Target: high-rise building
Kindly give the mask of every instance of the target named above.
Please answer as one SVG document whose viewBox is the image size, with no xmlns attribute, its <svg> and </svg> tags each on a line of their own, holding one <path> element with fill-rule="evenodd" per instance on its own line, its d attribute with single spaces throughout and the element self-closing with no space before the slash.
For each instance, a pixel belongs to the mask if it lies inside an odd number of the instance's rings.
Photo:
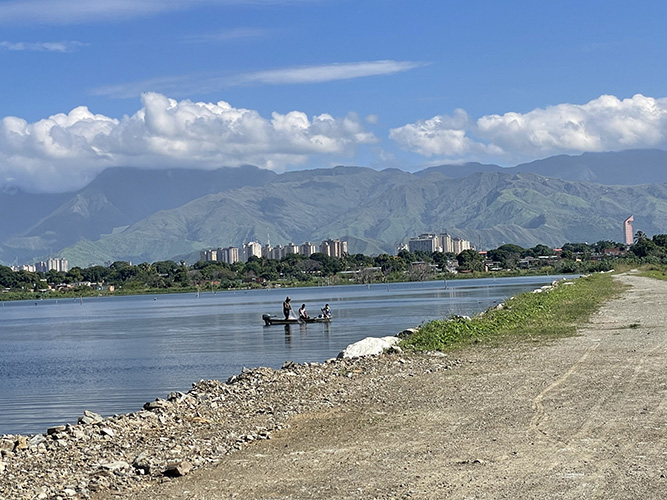
<svg viewBox="0 0 667 500">
<path fill-rule="evenodd" d="M 447 233 L 441 233 L 438 237 L 438 246 L 442 249 L 438 251 L 445 252 L 454 252 L 453 248 L 452 237 Z"/>
<path fill-rule="evenodd" d="M 68 260 L 61 258 L 50 258 L 45 261 L 41 261 L 35 265 L 36 271 L 41 272 L 47 272 L 51 270 L 62 272 L 68 272 L 69 268 Z"/>
<path fill-rule="evenodd" d="M 471 242 L 461 238 L 452 238 L 449 234 L 445 233 L 438 235 L 430 233 L 424 233 L 415 238 L 410 238 L 408 242 L 408 251 L 413 252 L 421 251 L 429 253 L 436 252 L 450 252 L 458 254 L 464 250 L 473 248 Z"/>
<path fill-rule="evenodd" d="M 419 251 L 431 253 L 435 251 L 438 247 L 438 239 L 435 234 L 426 233 L 422 234 L 415 238 L 410 238 L 408 242 L 408 247 L 409 251 L 413 253 Z"/>
<path fill-rule="evenodd" d="M 626 219 L 623 224 L 624 237 L 624 241 L 626 245 L 632 245 L 634 241 L 634 234 L 632 224 L 633 220 L 634 220 L 632 215 Z"/>
<path fill-rule="evenodd" d="M 247 262 L 252 255 L 259 258 L 262 256 L 262 248 L 259 242 L 248 242 L 243 245 L 243 262 Z"/>
<path fill-rule="evenodd" d="M 308 257 L 315 253 L 316 253 L 316 246 L 310 242 L 306 242 L 299 246 L 299 253 L 300 253 L 306 257 Z"/>
<path fill-rule="evenodd" d="M 293 243 L 290 242 L 289 244 L 285 246 L 284 250 L 286 255 L 289 254 L 298 254 L 299 252 L 299 247 Z"/>
<path fill-rule="evenodd" d="M 347 242 L 336 239 L 323 240 L 320 246 L 320 252 L 330 257 L 337 257 L 339 258 L 348 253 L 347 250 Z"/>
<path fill-rule="evenodd" d="M 224 262 L 229 264 L 233 264 L 239 261 L 239 249 L 236 247 L 228 247 L 226 248 L 220 248 L 217 250 L 218 254 L 218 261 Z"/>
<path fill-rule="evenodd" d="M 284 247 L 281 246 L 283 245 L 278 245 L 272 249 L 272 251 L 271 258 L 275 260 L 279 260 L 283 258 L 285 255 Z"/>
<path fill-rule="evenodd" d="M 273 248 L 270 244 L 266 244 L 263 248 L 262 246 L 262 257 L 265 258 L 272 258 L 272 252 Z"/>
<path fill-rule="evenodd" d="M 452 238 L 451 243 L 452 241 L 452 252 L 458 255 L 460 253 L 463 251 L 471 248 L 471 243 L 467 240 L 459 238 Z"/>
<path fill-rule="evenodd" d="M 217 261 L 218 259 L 218 250 L 216 249 L 208 249 L 206 250 L 202 250 L 200 253 L 200 260 L 203 261 L 209 262 L 210 261 Z"/>
</svg>

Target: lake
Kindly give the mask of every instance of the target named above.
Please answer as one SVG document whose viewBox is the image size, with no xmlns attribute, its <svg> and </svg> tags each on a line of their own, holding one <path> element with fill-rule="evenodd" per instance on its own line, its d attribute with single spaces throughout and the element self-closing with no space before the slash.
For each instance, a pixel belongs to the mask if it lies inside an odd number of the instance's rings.
<svg viewBox="0 0 667 500">
<path fill-rule="evenodd" d="M 128 296 L 6 302 L 0 304 L 0 434 L 25 434 L 44 433 L 49 426 L 75 422 L 85 409 L 105 416 L 138 411 L 144 403 L 176 390 L 187 392 L 193 382 L 203 379 L 225 380 L 245 367 L 267 366 L 278 369 L 285 361 L 318 362 L 334 357 L 348 345 L 366 337 L 392 335 L 427 320 L 443 318 L 453 314 L 472 315 L 517 294 L 552 282 L 561 276 L 530 277 L 339 286 L 141 296 Z M 290 294 L 294 310 L 305 302 L 311 315 L 319 314 L 320 308 L 329 303 L 333 312 L 332 323 L 265 327 L 261 317 L 264 312 L 281 316 L 281 303 Z"/>
</svg>

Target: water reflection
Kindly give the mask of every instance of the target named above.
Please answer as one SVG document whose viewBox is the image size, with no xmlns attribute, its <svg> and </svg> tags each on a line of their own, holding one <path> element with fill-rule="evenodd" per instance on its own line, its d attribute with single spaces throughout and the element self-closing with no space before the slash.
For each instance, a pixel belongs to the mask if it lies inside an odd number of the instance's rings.
<svg viewBox="0 0 667 500">
<path fill-rule="evenodd" d="M 93 297 L 82 300 L 47 300 L 4 303 L 0 311 L 0 433 L 42 433 L 50 425 L 75 421 L 86 408 L 105 415 L 137 411 L 144 402 L 176 390 L 187 391 L 193 381 L 212 378 L 224 380 L 244 367 L 263 366 L 278 368 L 288 359 L 295 362 L 322 361 L 335 356 L 349 344 L 366 337 L 392 335 L 427 320 L 447 317 L 453 314 L 471 315 L 516 294 L 551 282 L 555 277 L 529 277 L 510 279 L 450 281 L 445 285 L 443 281 L 289 289 L 293 301 L 318 311 L 327 302 L 333 310 L 333 322 L 265 327 L 261 318 L 263 313 L 279 314 L 285 291 L 280 289 L 236 292 L 169 295 L 159 296 Z"/>
</svg>

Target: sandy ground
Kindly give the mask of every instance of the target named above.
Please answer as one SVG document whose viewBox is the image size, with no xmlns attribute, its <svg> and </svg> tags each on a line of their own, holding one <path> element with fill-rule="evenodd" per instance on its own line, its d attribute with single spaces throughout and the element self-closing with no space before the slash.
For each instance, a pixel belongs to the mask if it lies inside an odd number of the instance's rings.
<svg viewBox="0 0 667 500">
<path fill-rule="evenodd" d="M 454 353 L 462 362 L 453 370 L 411 370 L 411 356 L 393 366 L 371 392 L 365 389 L 363 374 L 344 403 L 333 408 L 299 415 L 290 421 L 290 428 L 223 458 L 215 468 L 197 470 L 184 477 L 151 485 L 149 489 L 122 498 L 255 499 L 358 498 L 473 499 L 561 498 L 648 499 L 667 498 L 667 282 L 627 275 L 617 278 L 632 286 L 621 297 L 606 304 L 575 337 L 550 341 L 509 342 L 498 347 L 480 346 Z"/>
</svg>

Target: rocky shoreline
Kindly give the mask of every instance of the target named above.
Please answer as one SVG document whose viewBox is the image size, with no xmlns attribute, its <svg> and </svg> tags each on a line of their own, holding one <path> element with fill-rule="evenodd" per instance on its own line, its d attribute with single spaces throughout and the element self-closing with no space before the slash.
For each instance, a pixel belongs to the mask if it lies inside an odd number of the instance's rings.
<svg viewBox="0 0 667 500">
<path fill-rule="evenodd" d="M 321 363 L 298 364 L 288 361 L 278 370 L 263 368 L 244 370 L 224 383 L 216 380 L 199 381 L 188 393 L 172 392 L 164 399 L 147 402 L 141 411 L 105 418 L 86 410 L 76 425 L 59 425 L 48 429 L 46 433 L 29 436 L 7 435 L 0 436 L 0 498 L 25 499 L 86 499 L 105 494 L 119 494 L 150 486 L 155 481 L 166 481 L 218 462 L 220 457 L 231 454 L 256 440 L 271 439 L 272 434 L 288 426 L 289 418 L 300 413 L 344 404 L 350 391 L 373 391 L 374 384 L 380 384 L 404 370 L 430 370 L 450 369 L 458 363 L 443 355 L 423 356 L 405 355 L 395 346 L 379 356 L 363 355 L 388 349 L 393 337 L 361 341 L 372 351 L 361 351 L 353 344 L 337 358 Z"/>
</svg>

